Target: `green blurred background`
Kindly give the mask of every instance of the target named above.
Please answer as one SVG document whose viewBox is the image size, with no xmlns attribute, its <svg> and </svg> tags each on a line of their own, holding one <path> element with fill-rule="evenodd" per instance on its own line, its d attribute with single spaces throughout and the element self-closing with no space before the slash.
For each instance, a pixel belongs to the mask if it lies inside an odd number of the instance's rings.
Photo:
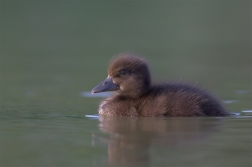
<svg viewBox="0 0 252 167">
<path fill-rule="evenodd" d="M 111 58 L 120 52 L 134 52 L 140 54 L 148 60 L 154 81 L 174 81 L 190 83 L 206 89 L 218 98 L 223 101 L 226 108 L 232 112 L 241 112 L 241 117 L 230 117 L 225 119 L 209 118 L 187 119 L 192 121 L 187 125 L 184 119 L 167 119 L 166 123 L 175 123 L 171 130 L 161 132 L 169 136 L 152 136 L 154 140 L 151 150 L 147 152 L 151 158 L 150 166 L 172 166 L 242 166 L 249 166 L 251 162 L 251 117 L 242 117 L 244 115 L 251 116 L 252 102 L 251 96 L 252 52 L 252 0 L 213 0 L 145 1 L 88 1 L 74 0 L 70 1 L 50 0 L 0 0 L 0 7 L 0 146 L 0 166 L 27 166 L 106 166 L 110 136 L 98 120 L 85 119 L 86 114 L 96 114 L 101 98 L 93 98 L 87 93 L 107 76 L 107 66 Z M 195 134 L 211 137 L 204 142 L 197 142 L 199 138 L 194 138 L 196 146 L 183 139 L 183 134 L 192 134 L 196 131 L 187 130 L 188 125 L 203 128 Z M 139 141 L 147 139 L 140 127 L 141 120 L 129 126 L 127 121 L 122 121 L 120 126 L 133 129 L 132 135 L 139 136 Z M 223 125 L 214 134 L 205 128 L 209 121 L 218 126 L 218 121 L 222 121 Z M 182 135 L 182 141 L 175 139 L 175 143 L 166 141 L 172 139 L 174 132 Z M 110 130 L 118 126 L 106 122 Z M 161 121 L 153 119 L 150 127 Z M 179 124 L 186 125 L 184 129 L 176 128 Z M 157 147 L 162 141 L 166 145 Z M 105 141 L 101 136 L 108 136 Z M 145 150 L 139 150 L 142 154 Z"/>
<path fill-rule="evenodd" d="M 81 97 L 80 92 L 89 91 L 107 76 L 107 66 L 111 58 L 120 52 L 135 52 L 145 57 L 149 62 L 154 80 L 159 81 L 177 81 L 191 83 L 207 89 L 222 100 L 240 100 L 239 106 L 230 106 L 230 110 L 238 111 L 251 108 L 249 95 L 241 96 L 234 92 L 251 90 L 252 35 L 251 30 L 251 0 L 217 1 L 206 0 L 202 1 L 79 1 L 58 1 L 54 0 L 36 1 L 21 1 L 1 0 L 1 29 L 0 33 L 1 43 L 1 105 L 5 108 L 11 108 L 15 105 L 27 107 L 31 105 L 53 105 L 55 108 L 71 104 L 81 110 L 90 110 L 86 113 L 95 113 L 99 100 Z"/>
</svg>

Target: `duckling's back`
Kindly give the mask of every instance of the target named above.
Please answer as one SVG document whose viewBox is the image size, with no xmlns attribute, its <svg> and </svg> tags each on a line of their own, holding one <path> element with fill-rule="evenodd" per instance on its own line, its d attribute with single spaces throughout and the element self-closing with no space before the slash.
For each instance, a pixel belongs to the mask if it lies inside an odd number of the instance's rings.
<svg viewBox="0 0 252 167">
<path fill-rule="evenodd" d="M 152 86 L 147 94 L 141 98 L 142 103 L 139 105 L 140 115 L 143 116 L 161 116 L 159 115 L 168 116 L 225 116 L 229 115 L 221 105 L 218 100 L 217 100 L 206 92 L 202 90 L 186 84 L 180 84 L 166 83 Z"/>
</svg>

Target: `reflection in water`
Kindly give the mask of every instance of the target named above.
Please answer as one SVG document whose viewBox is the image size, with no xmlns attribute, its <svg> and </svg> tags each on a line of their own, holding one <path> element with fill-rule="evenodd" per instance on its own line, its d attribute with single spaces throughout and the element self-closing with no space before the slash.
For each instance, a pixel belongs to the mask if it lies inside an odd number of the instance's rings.
<svg viewBox="0 0 252 167">
<path fill-rule="evenodd" d="M 85 92 L 81 92 L 80 95 L 83 97 L 87 97 L 91 98 L 96 97 L 105 97 L 105 98 L 110 96 L 114 94 L 113 92 L 102 92 L 98 94 L 93 94 L 89 91 L 83 91 Z"/>
<path fill-rule="evenodd" d="M 159 147 L 168 150 L 175 146 L 173 145 L 178 145 L 182 147 L 186 145 L 197 144 L 204 141 L 208 138 L 211 133 L 217 131 L 221 119 L 217 118 L 149 118 L 124 118 L 104 117 L 100 116 L 99 120 L 100 122 L 99 126 L 101 131 L 110 134 L 109 139 L 106 139 L 108 146 L 108 161 L 109 165 L 114 166 L 150 166 L 152 157 L 150 150 L 151 146 Z"/>
</svg>

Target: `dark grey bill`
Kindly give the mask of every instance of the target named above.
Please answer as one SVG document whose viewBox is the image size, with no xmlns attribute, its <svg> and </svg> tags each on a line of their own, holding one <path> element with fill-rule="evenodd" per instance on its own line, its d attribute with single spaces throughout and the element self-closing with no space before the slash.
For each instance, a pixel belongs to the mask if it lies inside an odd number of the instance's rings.
<svg viewBox="0 0 252 167">
<path fill-rule="evenodd" d="M 113 83 L 112 79 L 113 78 L 109 77 L 107 78 L 102 82 L 94 88 L 93 88 L 91 92 L 94 93 L 105 92 L 110 91 L 114 91 L 119 90 L 119 86 Z"/>
</svg>

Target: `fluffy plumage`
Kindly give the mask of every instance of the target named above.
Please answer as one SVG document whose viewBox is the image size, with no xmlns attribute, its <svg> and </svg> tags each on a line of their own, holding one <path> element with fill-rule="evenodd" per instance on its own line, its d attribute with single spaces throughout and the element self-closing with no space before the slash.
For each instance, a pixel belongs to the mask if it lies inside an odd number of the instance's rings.
<svg viewBox="0 0 252 167">
<path fill-rule="evenodd" d="M 102 101 L 99 107 L 99 114 L 109 116 L 141 116 L 146 117 L 169 116 L 227 116 L 229 114 L 214 97 L 202 90 L 186 84 L 165 83 L 153 85 L 151 85 L 151 79 L 149 69 L 147 63 L 142 58 L 128 54 L 121 54 L 110 63 L 108 70 L 108 77 L 101 83 L 92 90 L 92 93 L 96 93 L 108 91 L 116 91 L 116 94 Z"/>
</svg>

